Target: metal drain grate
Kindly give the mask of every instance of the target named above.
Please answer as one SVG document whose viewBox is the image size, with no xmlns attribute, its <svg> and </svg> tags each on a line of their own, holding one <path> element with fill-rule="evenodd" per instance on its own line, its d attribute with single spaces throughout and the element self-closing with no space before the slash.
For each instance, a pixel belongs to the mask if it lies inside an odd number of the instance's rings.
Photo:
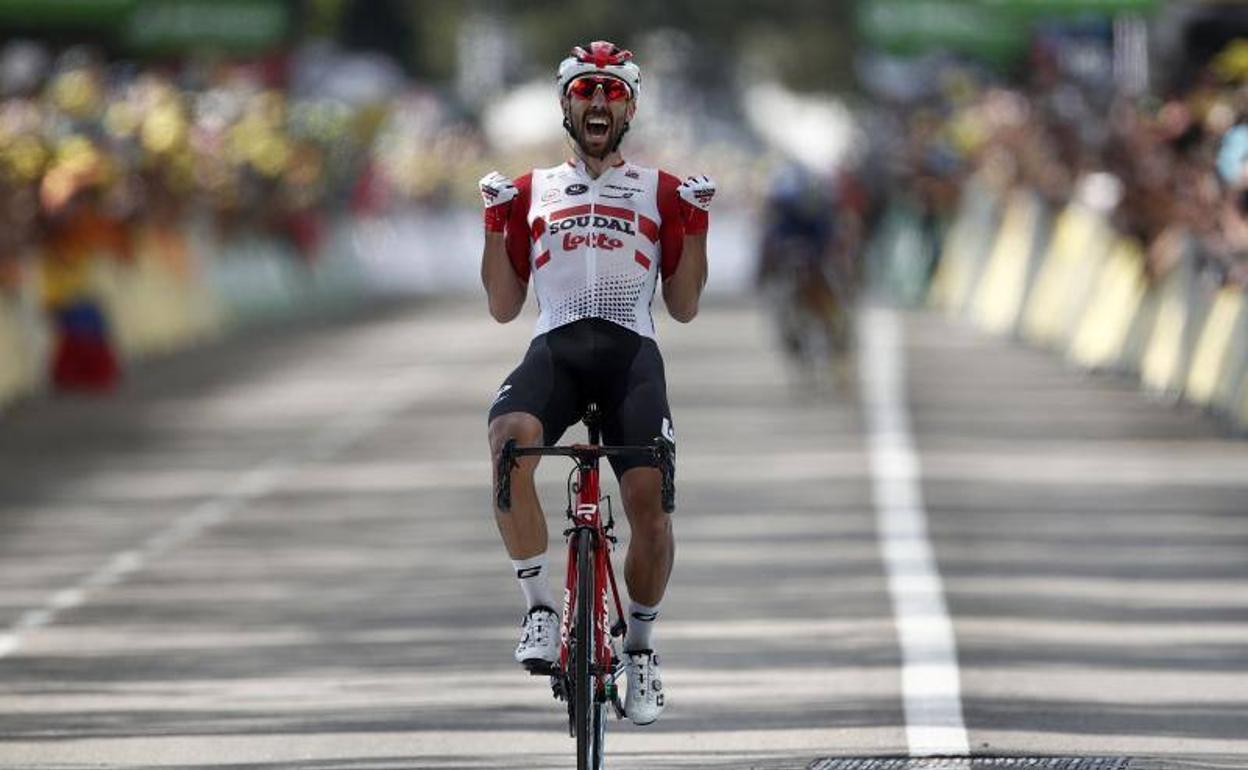
<svg viewBox="0 0 1248 770">
<path fill-rule="evenodd" d="M 1060 757 L 1022 756 L 1006 757 L 976 756 L 972 757 L 934 757 L 920 758 L 898 757 L 841 757 L 818 759 L 808 765 L 808 770 L 1042 770 L 1127 770 L 1130 760 L 1126 757 Z"/>
</svg>

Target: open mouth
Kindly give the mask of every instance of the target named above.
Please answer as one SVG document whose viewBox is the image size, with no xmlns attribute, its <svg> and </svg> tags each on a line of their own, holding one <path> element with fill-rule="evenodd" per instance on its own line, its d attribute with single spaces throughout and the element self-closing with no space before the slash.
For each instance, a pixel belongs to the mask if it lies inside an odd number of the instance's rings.
<svg viewBox="0 0 1248 770">
<path fill-rule="evenodd" d="M 590 138 L 597 139 L 605 139 L 609 134 L 611 126 L 611 122 L 608 116 L 600 114 L 589 116 L 585 119 L 585 135 Z"/>
</svg>

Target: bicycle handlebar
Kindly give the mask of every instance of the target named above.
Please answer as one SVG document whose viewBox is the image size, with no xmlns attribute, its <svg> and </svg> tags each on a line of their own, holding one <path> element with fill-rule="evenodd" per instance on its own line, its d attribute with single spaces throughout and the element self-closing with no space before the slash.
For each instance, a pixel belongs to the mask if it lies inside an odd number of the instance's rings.
<svg viewBox="0 0 1248 770">
<path fill-rule="evenodd" d="M 516 458 L 524 456 L 563 456 L 573 458 L 579 466 L 583 466 L 599 458 L 607 456 L 648 455 L 652 464 L 661 471 L 661 502 L 664 511 L 670 514 L 675 508 L 674 465 L 675 446 L 669 441 L 659 436 L 651 446 L 607 446 L 586 444 L 566 446 L 518 446 L 513 438 L 507 441 L 500 455 L 496 472 L 496 504 L 501 511 L 509 511 L 511 506 L 511 472 L 518 464 Z"/>
</svg>

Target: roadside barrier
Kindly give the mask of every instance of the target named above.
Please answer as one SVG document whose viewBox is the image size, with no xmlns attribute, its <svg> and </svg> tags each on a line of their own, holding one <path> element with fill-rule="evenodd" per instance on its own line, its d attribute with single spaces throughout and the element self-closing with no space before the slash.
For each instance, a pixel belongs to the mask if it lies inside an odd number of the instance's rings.
<svg viewBox="0 0 1248 770">
<path fill-rule="evenodd" d="M 1089 296 L 1095 299 L 1086 302 L 1074 330 L 1066 355 L 1070 361 L 1087 369 L 1100 370 L 1125 370 L 1129 368 L 1125 360 L 1132 325 L 1147 292 L 1147 281 L 1144 271 L 1143 255 L 1139 246 L 1134 240 L 1120 237 L 1115 239 L 1109 255 L 1103 261 Z"/>
<path fill-rule="evenodd" d="M 124 361 L 134 361 L 189 348 L 241 328 L 293 318 L 359 302 L 374 288 L 365 278 L 362 262 L 345 222 L 334 227 L 321 256 L 310 262 L 276 239 L 250 235 L 231 241 L 220 240 L 213 232 L 192 222 L 175 231 L 143 228 L 136 232 L 133 254 L 129 259 L 103 257 L 93 258 L 80 290 L 98 304 L 107 320 L 108 335 L 117 356 Z M 53 328 L 44 306 L 41 269 L 24 270 L 16 287 L 0 288 L 0 410 L 17 399 L 49 388 L 49 360 Z"/>
<path fill-rule="evenodd" d="M 1140 378 L 1145 388 L 1156 394 L 1175 399 L 1184 397 L 1193 355 L 1215 287 L 1205 284 L 1195 267 L 1195 257 L 1189 253 L 1157 284 L 1158 305 L 1152 333 L 1141 363 Z"/>
<path fill-rule="evenodd" d="M 95 284 L 113 325 L 114 343 L 123 359 L 132 360 L 173 352 L 213 337 L 219 330 L 221 316 L 218 301 L 204 281 L 202 265 L 181 238 L 160 237 L 157 233 L 143 233 L 133 261 L 100 260 L 95 266 Z"/>
<path fill-rule="evenodd" d="M 1202 406 L 1214 406 L 1221 387 L 1231 388 L 1230 382 L 1225 384 L 1226 372 L 1233 364 L 1233 354 L 1236 342 L 1242 347 L 1244 343 L 1242 332 L 1245 305 L 1243 293 L 1235 288 L 1224 287 L 1217 291 L 1196 343 L 1184 391 L 1188 400 Z"/>
<path fill-rule="evenodd" d="M 936 257 L 934 240 L 926 230 L 915 203 L 899 199 L 893 202 L 884 213 L 878 235 L 870 247 L 874 253 L 868 256 L 867 263 L 875 271 L 871 278 L 876 285 L 885 286 L 890 294 L 909 306 L 922 303 L 930 284 L 932 266 Z"/>
<path fill-rule="evenodd" d="M 1114 235 L 1107 222 L 1093 210 L 1078 201 L 1065 206 L 1056 218 L 1054 230 L 1036 273 L 1023 316 L 1021 337 L 1033 343 L 1047 348 L 1063 350 L 1073 337 L 1090 301 L 1096 282 L 1112 244 Z"/>
<path fill-rule="evenodd" d="M 1110 371 L 1136 376 L 1143 390 L 1168 400 L 1183 400 L 1223 417 L 1239 431 L 1248 432 L 1248 292 L 1241 286 L 1215 286 L 1192 244 L 1167 274 L 1150 281 L 1140 243 L 1116 232 L 1100 209 L 1076 199 L 1050 218 L 1038 196 L 1025 189 L 995 195 L 990 186 L 971 179 L 945 237 L 941 256 L 927 293 L 927 305 L 964 319 L 992 334 L 1013 336 L 1063 355 L 1072 364 L 1092 371 Z"/>
<path fill-rule="evenodd" d="M 1029 284 L 1047 235 L 1048 216 L 1038 196 L 1026 190 L 1016 190 L 1008 195 L 998 232 L 971 299 L 969 311 L 970 317 L 980 327 L 997 334 L 1014 334 L 1019 320 Z"/>
<path fill-rule="evenodd" d="M 45 342 L 37 329 L 31 327 L 24 297 L 14 294 L 0 294 L 0 409 L 16 398 L 34 390 L 42 380 L 39 374 L 44 357 L 42 353 Z"/>
<path fill-rule="evenodd" d="M 999 200 L 988 181 L 975 176 L 968 182 L 961 198 L 955 218 L 948 230 L 928 295 L 928 304 L 949 313 L 958 314 L 967 306 L 988 257 L 1001 216 Z"/>
</svg>

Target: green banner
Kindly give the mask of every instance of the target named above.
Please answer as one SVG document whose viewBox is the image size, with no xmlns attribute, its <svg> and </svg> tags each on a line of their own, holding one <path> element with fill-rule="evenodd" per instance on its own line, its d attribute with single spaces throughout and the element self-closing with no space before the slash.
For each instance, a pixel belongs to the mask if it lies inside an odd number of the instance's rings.
<svg viewBox="0 0 1248 770">
<path fill-rule="evenodd" d="M 1150 14 L 1159 8 L 1161 0 L 962 0 L 985 6 L 1005 9 L 1035 18 L 1040 18 L 1086 14 L 1097 14 L 1114 15 L 1122 13 L 1141 14 Z"/>
<path fill-rule="evenodd" d="M 0 22 L 19 24 L 25 27 L 50 26 L 70 26 L 86 24 L 112 26 L 125 17 L 136 4 L 136 0 L 0 0 Z"/>
<path fill-rule="evenodd" d="M 280 43 L 287 35 L 291 24 L 285 4 L 268 0 L 138 0 L 121 30 L 121 40 L 126 47 L 137 50 L 175 52 L 182 49 L 208 47 L 235 50 L 262 50 Z"/>
<path fill-rule="evenodd" d="M 1009 59 L 1026 49 L 1030 35 L 1029 25 L 1023 22 L 1011 11 L 962 0 L 863 0 L 858 7 L 858 30 L 868 44 L 895 54 L 908 55 L 937 50 L 950 50 L 993 60 Z"/>
<path fill-rule="evenodd" d="M 1109 16 L 1126 13 L 1143 15 L 1156 11 L 1161 0 L 859 0 L 857 7 L 857 25 L 859 33 L 868 45 L 893 54 L 910 55 L 942 50 L 947 50 L 997 62 L 1009 62 L 1025 53 L 1035 24 L 1043 20 L 1091 14 Z"/>
<path fill-rule="evenodd" d="M 85 28 L 134 51 L 163 53 L 206 47 L 248 52 L 264 50 L 279 44 L 287 38 L 292 25 L 288 4 L 280 0 L 0 0 L 0 27 L 7 25 L 25 30 L 41 28 Z"/>
</svg>

